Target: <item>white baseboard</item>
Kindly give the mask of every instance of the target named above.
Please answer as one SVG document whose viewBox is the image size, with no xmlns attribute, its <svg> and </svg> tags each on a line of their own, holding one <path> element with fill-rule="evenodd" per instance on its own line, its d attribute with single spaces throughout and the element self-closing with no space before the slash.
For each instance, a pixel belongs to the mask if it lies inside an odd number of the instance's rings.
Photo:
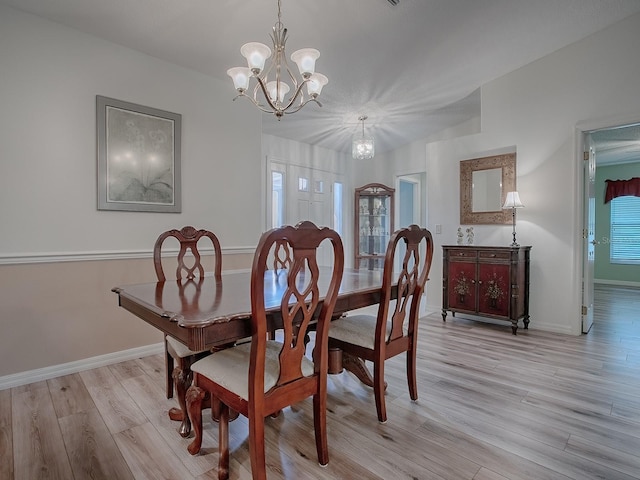
<svg viewBox="0 0 640 480">
<path fill-rule="evenodd" d="M 164 351 L 164 343 L 159 343 L 117 352 L 107 354 L 67 363 L 18 373 L 0 377 L 0 390 L 6 389 L 62 376 L 117 363 L 124 361 L 165 352 Z"/>
<path fill-rule="evenodd" d="M 549 322 L 545 322 L 535 318 L 535 321 L 531 321 L 529 327 L 532 329 L 554 333 L 569 335 L 575 335 L 568 326 L 558 326 L 557 324 Z M 478 322 L 490 323 L 510 327 L 510 321 L 495 319 L 489 317 L 475 316 L 475 315 L 457 312 L 454 318 L 458 318 L 466 320 L 470 320 Z M 524 330 L 522 320 L 519 320 L 518 324 L 519 326 L 518 331 Z M 452 312 L 447 311 L 447 320 L 452 319 Z"/>
</svg>

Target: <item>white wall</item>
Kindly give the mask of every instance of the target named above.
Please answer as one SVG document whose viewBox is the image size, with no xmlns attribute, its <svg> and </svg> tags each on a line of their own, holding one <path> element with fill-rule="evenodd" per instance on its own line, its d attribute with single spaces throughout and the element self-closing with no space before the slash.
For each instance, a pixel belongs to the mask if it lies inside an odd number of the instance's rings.
<svg viewBox="0 0 640 480">
<path fill-rule="evenodd" d="M 441 305 L 442 267 L 440 245 L 455 243 L 455 232 L 459 224 L 459 161 L 505 150 L 517 151 L 517 188 L 525 207 L 517 212 L 517 238 L 520 244 L 533 246 L 531 253 L 531 328 L 574 334 L 580 334 L 581 276 L 581 241 L 582 195 L 580 156 L 577 151 L 576 128 L 586 125 L 599 128 L 614 125 L 620 118 L 640 120 L 640 98 L 637 80 L 640 76 L 640 55 L 636 52 L 640 41 L 640 15 L 636 15 L 487 84 L 482 87 L 482 133 L 430 143 L 418 142 L 397 152 L 377 157 L 377 163 L 394 164 L 394 170 L 403 170 L 411 160 L 406 157 L 422 158 L 422 154 L 413 152 L 426 147 L 426 167 L 428 182 L 428 226 L 433 231 L 436 224 L 443 225 L 442 235 L 434 235 L 437 249 L 427 291 L 427 301 L 431 308 Z M 511 241 L 511 226 L 475 226 L 475 243 L 481 245 L 509 245 Z"/>
<path fill-rule="evenodd" d="M 160 344 L 162 333 L 120 308 L 111 288 L 115 286 L 155 280 L 150 251 L 159 232 L 189 224 L 217 232 L 224 251 L 223 269 L 247 268 L 261 231 L 261 114 L 247 102 L 232 102 L 234 92 L 231 85 L 16 10 L 0 7 L 0 326 L 0 379 L 11 377 L 6 385 L 14 383 L 13 376 L 26 371 L 38 371 L 61 365 L 88 365 L 87 358 L 105 358 L 117 352 Z M 98 211 L 96 193 L 96 94 L 182 114 L 182 214 Z"/>
<path fill-rule="evenodd" d="M 158 232 L 188 223 L 218 231 L 223 247 L 254 246 L 261 232 L 259 210 L 255 208 L 261 186 L 261 115 L 247 103 L 232 101 L 234 93 L 229 84 L 12 9 L 0 6 L 0 62 L 1 68 L 0 109 L 0 222 L 3 232 L 0 241 L 0 258 L 46 252 L 91 252 L 149 250 Z M 98 211 L 96 207 L 96 94 L 182 114 L 182 214 L 163 214 Z"/>
</svg>

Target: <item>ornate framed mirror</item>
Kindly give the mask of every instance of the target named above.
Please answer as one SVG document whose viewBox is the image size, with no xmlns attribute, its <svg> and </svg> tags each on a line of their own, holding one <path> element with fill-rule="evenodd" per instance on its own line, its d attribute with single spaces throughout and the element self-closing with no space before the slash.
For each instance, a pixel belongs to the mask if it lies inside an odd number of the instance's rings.
<svg viewBox="0 0 640 480">
<path fill-rule="evenodd" d="M 508 191 L 516 191 L 516 153 L 505 154 L 460 161 L 460 224 L 510 224 L 512 220 L 511 211 L 502 209 Z"/>
</svg>

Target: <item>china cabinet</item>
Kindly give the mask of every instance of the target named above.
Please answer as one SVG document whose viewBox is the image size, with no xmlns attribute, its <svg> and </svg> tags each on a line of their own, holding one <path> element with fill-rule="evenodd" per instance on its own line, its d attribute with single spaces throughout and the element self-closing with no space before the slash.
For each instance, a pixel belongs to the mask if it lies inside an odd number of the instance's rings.
<svg viewBox="0 0 640 480">
<path fill-rule="evenodd" d="M 505 247 L 483 246 L 448 246 L 443 247 L 443 295 L 442 318 L 446 322 L 447 311 L 464 313 L 511 322 L 512 334 L 516 334 L 519 320 L 523 319 L 524 329 L 528 329 L 529 319 L 529 308 L 530 246 Z"/>
<path fill-rule="evenodd" d="M 394 189 L 378 183 L 372 183 L 355 189 L 355 213 L 354 218 L 355 260 L 354 265 L 355 269 L 364 268 L 371 270 L 383 268 L 385 253 L 390 236 L 394 229 L 393 215 L 394 209 Z"/>
</svg>

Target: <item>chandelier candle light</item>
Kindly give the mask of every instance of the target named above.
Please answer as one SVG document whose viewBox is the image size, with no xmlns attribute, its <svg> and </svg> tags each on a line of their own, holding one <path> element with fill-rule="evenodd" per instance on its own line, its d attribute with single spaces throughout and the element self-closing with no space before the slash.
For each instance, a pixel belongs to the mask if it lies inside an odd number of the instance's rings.
<svg viewBox="0 0 640 480">
<path fill-rule="evenodd" d="M 315 71 L 315 63 L 320 54 L 318 50 L 311 48 L 306 48 L 295 51 L 291 56 L 291 60 L 298 66 L 299 77 L 296 76 L 287 63 L 285 52 L 285 45 L 287 38 L 287 30 L 281 21 L 281 1 L 277 0 L 278 18 L 272 29 L 271 35 L 274 57 L 265 70 L 266 61 L 271 57 L 272 51 L 269 47 L 261 43 L 255 42 L 245 43 L 240 50 L 242 55 L 247 59 L 248 67 L 237 67 L 231 68 L 226 72 L 232 79 L 238 94 L 234 99 L 243 96 L 249 98 L 257 108 L 266 113 L 272 113 L 280 120 L 283 115 L 297 112 L 310 101 L 322 106 L 317 99 L 324 85 L 328 83 L 327 77 Z M 254 86 L 252 96 L 247 94 L 251 78 L 255 78 L 257 82 Z M 274 75 L 273 80 L 268 77 L 273 71 Z M 307 95 L 302 90 L 306 84 Z M 290 91 L 291 95 L 286 97 Z M 291 85 L 285 82 L 290 81 Z"/>
<path fill-rule="evenodd" d="M 362 131 L 361 135 L 357 134 L 354 136 L 352 146 L 352 155 L 354 159 L 370 159 L 374 157 L 375 150 L 373 137 L 365 135 L 364 128 L 364 121 L 369 117 L 366 115 L 362 115 L 357 119 L 362 122 Z"/>
<path fill-rule="evenodd" d="M 516 209 L 525 207 L 521 202 L 517 190 L 512 192 L 508 192 L 505 202 L 502 208 L 505 209 L 511 208 L 512 209 L 513 239 L 511 246 L 516 247 L 520 245 L 516 242 L 516 227 L 515 229 L 516 221 Z"/>
</svg>

